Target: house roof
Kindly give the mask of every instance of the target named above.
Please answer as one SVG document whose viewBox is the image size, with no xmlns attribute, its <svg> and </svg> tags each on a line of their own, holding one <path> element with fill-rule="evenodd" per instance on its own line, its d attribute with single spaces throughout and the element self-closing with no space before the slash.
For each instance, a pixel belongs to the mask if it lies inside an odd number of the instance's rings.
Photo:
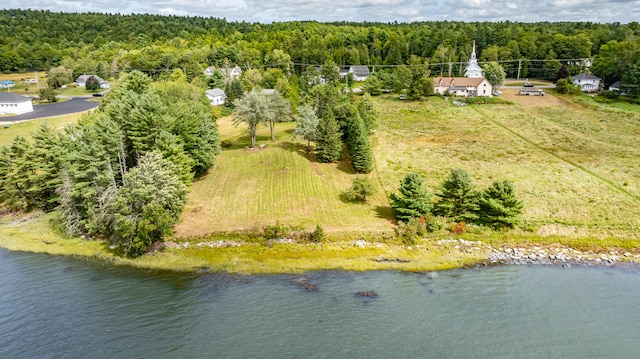
<svg viewBox="0 0 640 359">
<path fill-rule="evenodd" d="M 450 87 L 452 86 L 452 81 L 455 85 L 455 87 L 467 87 L 472 86 L 476 87 L 482 83 L 486 79 L 482 78 L 478 78 L 456 77 L 438 77 L 433 79 L 435 87 L 440 86 L 441 81 L 443 86 Z"/>
<path fill-rule="evenodd" d="M 620 89 L 621 85 L 621 82 L 619 81 L 617 81 L 615 82 L 609 86 L 609 89 Z"/>
<path fill-rule="evenodd" d="M 0 85 L 15 85 L 15 82 L 10 80 L 3 80 L 5 81 L 0 81 Z"/>
<path fill-rule="evenodd" d="M 270 95 L 275 93 L 277 91 L 274 89 L 262 89 L 261 92 L 263 94 Z"/>
<path fill-rule="evenodd" d="M 357 66 L 350 66 L 349 71 L 350 72 L 351 72 L 356 76 L 362 77 L 365 76 L 369 76 L 370 74 L 370 72 L 367 66 L 361 65 Z"/>
<path fill-rule="evenodd" d="M 573 76 L 573 80 L 601 80 L 600 78 L 596 76 L 589 73 L 583 73 L 575 76 Z"/>
<path fill-rule="evenodd" d="M 0 92 L 0 103 L 20 103 L 24 102 L 31 101 L 31 98 L 14 93 L 8 92 Z"/>
<path fill-rule="evenodd" d="M 219 88 L 215 88 L 213 89 L 206 90 L 206 93 L 211 96 L 215 97 L 220 96 L 225 96 L 225 91 Z"/>
</svg>

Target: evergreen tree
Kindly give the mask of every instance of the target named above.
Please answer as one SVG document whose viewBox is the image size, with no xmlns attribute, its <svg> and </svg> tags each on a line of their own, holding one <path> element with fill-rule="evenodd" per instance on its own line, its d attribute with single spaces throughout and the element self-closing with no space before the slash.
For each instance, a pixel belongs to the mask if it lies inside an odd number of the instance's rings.
<svg viewBox="0 0 640 359">
<path fill-rule="evenodd" d="M 369 135 L 377 128 L 377 120 L 379 115 L 372 98 L 368 93 L 365 93 L 358 104 L 358 112 L 362 119 L 366 130 Z"/>
<path fill-rule="evenodd" d="M 370 173 L 373 169 L 373 154 L 366 130 L 362 120 L 357 113 L 350 127 L 349 136 L 347 144 L 354 170 L 359 173 Z"/>
<path fill-rule="evenodd" d="M 9 147 L 3 146 L 0 151 L 0 189 L 0 197 L 8 208 L 15 211 L 24 210 L 28 211 L 34 208 L 36 203 L 33 197 L 28 191 L 32 186 L 31 178 L 37 172 L 37 164 L 34 158 L 34 152 L 33 145 L 22 136 L 19 136 L 14 139 Z"/>
<path fill-rule="evenodd" d="M 417 174 L 413 173 L 409 173 L 402 179 L 398 194 L 394 193 L 390 194 L 390 205 L 394 210 L 398 219 L 404 221 L 408 221 L 413 218 L 428 217 L 433 207 L 431 200 L 432 195 L 424 186 L 423 179 Z"/>
<path fill-rule="evenodd" d="M 317 132 L 315 141 L 316 143 L 316 155 L 319 162 L 329 163 L 338 161 L 340 159 L 342 151 L 342 143 L 341 139 L 342 135 L 338 125 L 333 116 L 327 116 L 319 119 Z"/>
<path fill-rule="evenodd" d="M 34 158 L 36 162 L 36 170 L 31 177 L 31 186 L 29 190 L 35 201 L 36 207 L 45 211 L 51 211 L 59 205 L 57 189 L 62 184 L 61 179 L 61 172 L 67 158 L 68 152 L 68 148 L 65 143 L 68 137 L 63 136 L 44 122 L 32 135 L 34 142 Z"/>
<path fill-rule="evenodd" d="M 480 213 L 480 222 L 497 229 L 505 227 L 512 228 L 520 222 L 519 217 L 523 210 L 523 203 L 517 197 L 512 183 L 506 179 L 502 181 L 496 181 L 483 192 L 479 203 Z"/>
<path fill-rule="evenodd" d="M 186 199 L 187 188 L 176 175 L 177 169 L 172 162 L 165 160 L 159 152 L 150 152 L 141 158 L 139 165 L 128 172 L 125 176 L 123 186 L 119 188 L 111 210 L 114 215 L 114 230 L 112 237 L 115 244 L 128 255 L 135 256 L 142 254 L 153 243 L 159 241 L 164 237 L 171 235 L 173 226 L 179 218 Z"/>
<path fill-rule="evenodd" d="M 457 222 L 462 222 L 473 223 L 478 221 L 479 215 L 478 216 L 480 194 L 475 187 L 472 179 L 468 173 L 461 169 L 452 169 L 447 179 L 441 184 L 440 191 L 437 195 L 440 199 L 435 206 L 435 213 L 442 216 L 448 217 Z"/>
</svg>

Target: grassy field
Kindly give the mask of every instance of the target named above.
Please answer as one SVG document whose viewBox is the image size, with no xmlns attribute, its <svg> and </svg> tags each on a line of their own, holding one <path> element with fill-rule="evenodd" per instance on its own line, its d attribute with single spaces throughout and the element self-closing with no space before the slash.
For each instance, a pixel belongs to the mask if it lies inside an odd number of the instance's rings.
<svg viewBox="0 0 640 359">
<path fill-rule="evenodd" d="M 376 150 L 378 168 L 383 188 L 393 190 L 402 176 L 408 171 L 420 172 L 435 192 L 450 168 L 462 168 L 468 171 L 482 188 L 497 179 L 508 179 L 514 182 L 519 195 L 525 201 L 524 227 L 537 235 L 546 236 L 640 238 L 640 147 L 634 145 L 640 134 L 640 117 L 637 113 L 617 110 L 598 110 L 568 101 L 558 101 L 552 105 L 531 106 L 527 104 L 455 107 L 434 98 L 425 102 L 403 103 L 388 99 L 380 99 L 377 104 L 384 109 Z"/>
<path fill-rule="evenodd" d="M 16 82 L 15 86 L 10 88 L 11 92 L 18 93 L 23 95 L 27 95 L 34 96 L 38 94 L 38 84 L 34 83 L 27 84 L 25 81 L 27 79 L 36 78 L 36 72 L 29 72 L 27 73 L 22 73 L 0 74 L 0 81 L 9 80 Z M 38 72 L 38 78 L 41 89 L 46 85 L 46 72 Z M 7 91 L 5 88 L 0 91 Z"/>
<path fill-rule="evenodd" d="M 22 136 L 30 138 L 30 134 L 34 132 L 42 123 L 46 123 L 51 127 L 55 129 L 63 130 L 65 126 L 71 123 L 76 123 L 83 113 L 77 113 L 75 114 L 71 114 L 49 118 L 32 120 L 24 122 L 0 126 L 0 146 L 10 145 L 14 138 L 18 136 Z"/>
</svg>

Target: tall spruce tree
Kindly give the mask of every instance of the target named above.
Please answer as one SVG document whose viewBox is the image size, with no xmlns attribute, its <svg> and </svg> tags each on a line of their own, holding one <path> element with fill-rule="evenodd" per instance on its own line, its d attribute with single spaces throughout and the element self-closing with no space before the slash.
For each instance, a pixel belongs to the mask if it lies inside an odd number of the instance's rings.
<svg viewBox="0 0 640 359">
<path fill-rule="evenodd" d="M 432 194 L 428 191 L 424 185 L 423 179 L 417 174 L 413 173 L 409 173 L 402 179 L 398 194 L 394 193 L 390 194 L 390 205 L 394 210 L 398 219 L 404 221 L 408 221 L 412 219 L 423 217 L 427 218 L 431 212 L 433 205 L 431 201 Z"/>
<path fill-rule="evenodd" d="M 342 135 L 338 124 L 333 116 L 320 117 L 318 124 L 318 128 L 315 141 L 316 143 L 316 155 L 319 162 L 327 163 L 339 161 L 342 153 L 342 141 L 341 139 Z"/>
<path fill-rule="evenodd" d="M 465 171 L 461 169 L 452 169 L 449 175 L 441 185 L 440 192 L 436 195 L 440 198 L 435 207 L 435 213 L 439 215 L 447 217 L 457 222 L 461 222 L 474 223 L 478 221 L 479 215 L 479 205 L 480 193 L 476 188 L 470 175 Z"/>
<path fill-rule="evenodd" d="M 349 151 L 353 168 L 357 173 L 370 173 L 373 169 L 373 154 L 369 140 L 367 131 L 360 116 L 356 113 L 355 117 L 352 120 L 349 129 L 349 136 L 347 144 Z"/>
<path fill-rule="evenodd" d="M 502 228 L 512 228 L 520 222 L 519 217 L 523 210 L 524 205 L 516 196 L 513 184 L 507 180 L 493 182 L 482 194 L 479 205 L 481 215 L 480 218 L 481 223 L 497 229 Z"/>
</svg>

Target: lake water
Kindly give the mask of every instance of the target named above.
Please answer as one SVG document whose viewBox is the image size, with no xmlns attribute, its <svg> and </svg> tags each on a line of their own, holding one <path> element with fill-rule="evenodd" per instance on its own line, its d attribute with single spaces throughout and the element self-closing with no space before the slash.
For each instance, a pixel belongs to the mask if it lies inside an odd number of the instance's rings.
<svg viewBox="0 0 640 359">
<path fill-rule="evenodd" d="M 394 272 L 317 272 L 300 275 L 240 276 L 220 274 L 191 275 L 137 271 L 88 260 L 12 252 L 0 248 L 0 358 L 593 358 L 637 358 L 640 354 L 640 274 L 637 268 L 612 268 L 508 266 L 446 271 L 433 276 Z M 317 286 L 318 291 L 308 292 L 295 281 L 303 277 Z M 380 295 L 375 299 L 356 297 L 356 291 L 376 291 Z"/>
</svg>

